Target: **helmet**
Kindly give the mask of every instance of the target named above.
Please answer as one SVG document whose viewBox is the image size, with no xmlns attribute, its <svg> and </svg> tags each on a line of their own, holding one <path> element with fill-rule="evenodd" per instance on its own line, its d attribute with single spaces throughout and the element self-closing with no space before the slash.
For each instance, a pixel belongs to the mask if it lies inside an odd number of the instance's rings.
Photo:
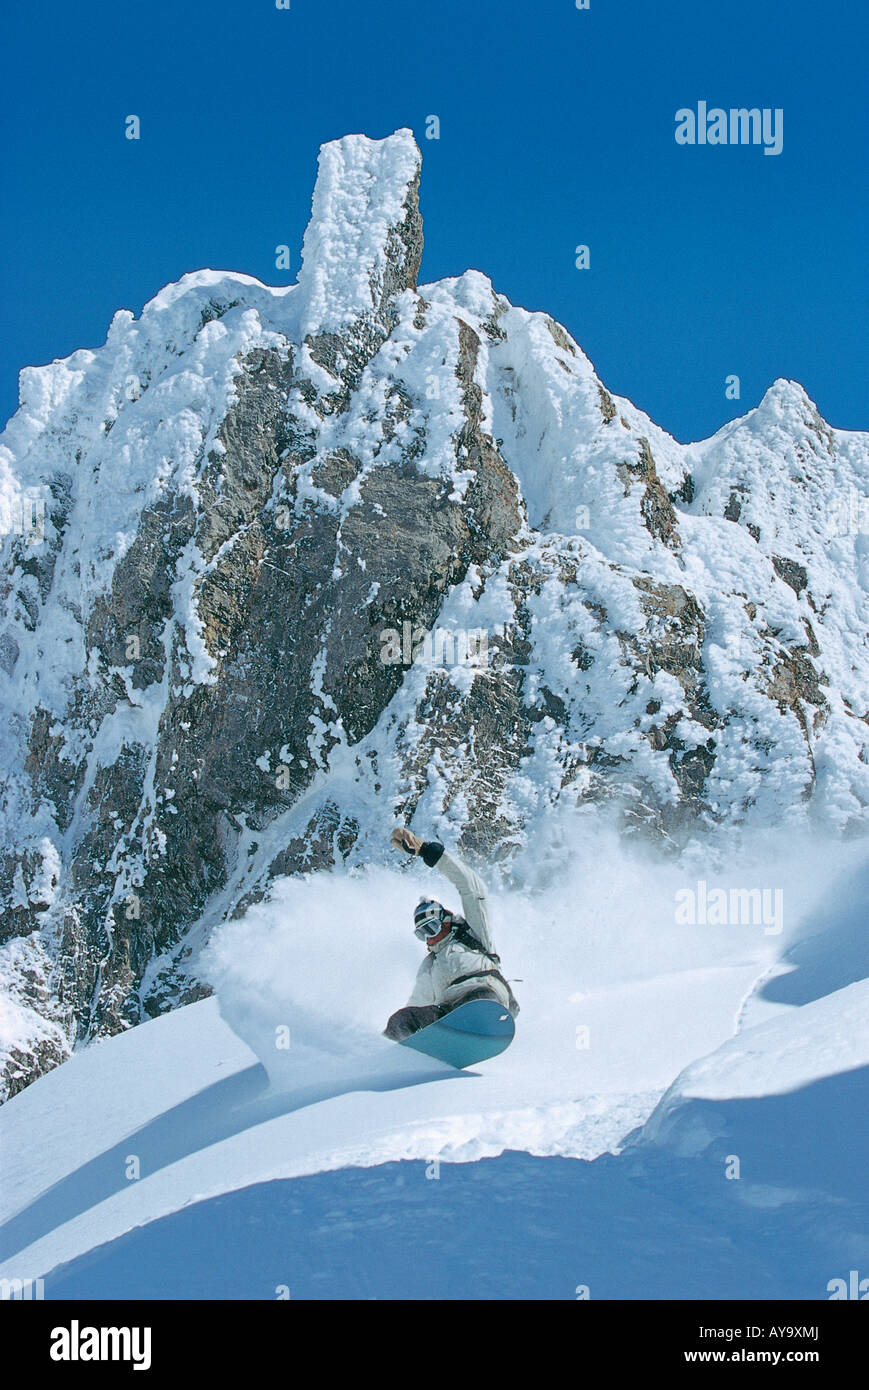
<svg viewBox="0 0 869 1390">
<path fill-rule="evenodd" d="M 419 902 L 414 913 L 414 933 L 421 940 L 428 941 L 442 933 L 446 915 L 445 910 L 440 903 L 423 897 Z"/>
</svg>

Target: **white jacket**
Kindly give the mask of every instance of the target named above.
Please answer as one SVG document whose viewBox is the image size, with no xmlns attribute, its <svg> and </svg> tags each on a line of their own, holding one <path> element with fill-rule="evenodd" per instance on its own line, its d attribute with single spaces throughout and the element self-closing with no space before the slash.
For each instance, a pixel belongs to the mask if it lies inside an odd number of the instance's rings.
<svg viewBox="0 0 869 1390">
<path fill-rule="evenodd" d="M 456 1005 L 466 993 L 484 986 L 491 989 L 508 1009 L 511 1004 L 510 993 L 503 982 L 488 972 L 499 967 L 484 954 L 459 943 L 451 934 L 433 948 L 427 948 L 427 954 L 419 969 L 408 1005 Z M 470 869 L 444 850 L 435 865 L 459 891 L 465 920 L 472 933 L 489 952 L 494 951 L 490 925 L 487 891 L 481 879 Z"/>
</svg>

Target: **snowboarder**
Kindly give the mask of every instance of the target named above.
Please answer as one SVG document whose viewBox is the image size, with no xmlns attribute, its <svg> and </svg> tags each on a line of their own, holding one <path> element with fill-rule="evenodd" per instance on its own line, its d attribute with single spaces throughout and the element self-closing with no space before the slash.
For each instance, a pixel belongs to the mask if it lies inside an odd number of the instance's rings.
<svg viewBox="0 0 869 1390">
<path fill-rule="evenodd" d="M 426 943 L 427 955 L 421 965 L 408 1004 L 391 1016 L 383 1033 L 399 1042 L 463 1004 L 475 999 L 490 999 L 503 1006 L 515 1018 L 520 1008 L 500 968 L 500 959 L 493 949 L 486 888 L 478 876 L 450 854 L 437 841 L 425 842 L 406 828 L 397 828 L 391 834 L 391 844 L 413 856 L 419 856 L 428 867 L 437 867 L 459 891 L 465 916 L 447 910 L 438 900 L 422 897 L 414 913 L 414 934 Z"/>
</svg>

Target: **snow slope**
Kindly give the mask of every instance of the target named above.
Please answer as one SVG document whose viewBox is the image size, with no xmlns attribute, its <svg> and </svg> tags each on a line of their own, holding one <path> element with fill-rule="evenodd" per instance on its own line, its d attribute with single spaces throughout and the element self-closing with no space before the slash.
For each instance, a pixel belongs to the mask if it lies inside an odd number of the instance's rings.
<svg viewBox="0 0 869 1390">
<path fill-rule="evenodd" d="M 89 1047 L 15 1098 L 0 1113 L 0 1277 L 47 1277 L 46 1296 L 271 1297 L 285 1283 L 299 1297 L 428 1297 L 571 1297 L 580 1283 L 600 1297 L 821 1297 L 842 1263 L 869 1255 L 859 1150 L 869 1053 L 866 981 L 859 976 L 862 898 L 851 901 L 853 982 L 798 1007 L 762 995 L 801 972 L 790 960 L 825 931 L 825 902 L 860 864 L 858 855 L 828 852 L 827 876 L 800 850 L 792 855 L 793 886 L 806 903 L 782 940 L 751 927 L 677 927 L 671 909 L 680 871 L 641 861 L 605 861 L 600 844 L 582 867 L 585 902 L 571 921 L 563 906 L 579 892 L 496 896 L 499 946 L 522 980 L 518 1038 L 508 1053 L 463 1075 L 386 1042 L 377 1031 L 409 986 L 416 959 L 411 937 L 398 926 L 414 899 L 417 870 L 279 881 L 272 896 L 218 933 L 206 957 L 218 995 Z M 424 1273 L 401 1256 L 416 1243 L 432 1257 Z M 742 1158 L 740 1181 L 724 1179 L 725 1158 Z M 276 1029 L 290 1028 L 290 1049 L 275 1047 Z M 366 922 L 347 943 L 348 922 Z"/>
</svg>

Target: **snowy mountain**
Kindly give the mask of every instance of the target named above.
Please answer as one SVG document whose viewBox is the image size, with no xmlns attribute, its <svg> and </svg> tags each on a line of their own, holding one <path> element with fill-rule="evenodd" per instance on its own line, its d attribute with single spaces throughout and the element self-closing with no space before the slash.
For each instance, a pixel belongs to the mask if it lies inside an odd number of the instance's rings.
<svg viewBox="0 0 869 1390">
<path fill-rule="evenodd" d="M 217 926 L 240 920 L 304 872 L 384 864 L 395 818 L 449 841 L 515 892 L 553 882 L 600 818 L 706 870 L 747 831 L 851 835 L 865 829 L 869 799 L 869 578 L 862 501 L 869 492 L 869 435 L 831 429 L 797 383 L 777 380 L 758 407 L 702 443 L 682 445 L 601 382 L 577 343 L 550 317 L 511 306 L 478 271 L 420 287 L 419 152 L 409 130 L 378 142 L 354 135 L 323 147 L 298 284 L 274 290 L 244 275 L 203 270 L 161 290 L 137 319 L 119 310 L 102 348 L 21 372 L 20 406 L 0 440 L 4 562 L 2 661 L 3 744 L 0 1095 L 14 1095 L 76 1046 L 203 997 L 213 984 L 199 954 Z M 677 1066 L 700 1055 L 696 1038 Z"/>
</svg>

